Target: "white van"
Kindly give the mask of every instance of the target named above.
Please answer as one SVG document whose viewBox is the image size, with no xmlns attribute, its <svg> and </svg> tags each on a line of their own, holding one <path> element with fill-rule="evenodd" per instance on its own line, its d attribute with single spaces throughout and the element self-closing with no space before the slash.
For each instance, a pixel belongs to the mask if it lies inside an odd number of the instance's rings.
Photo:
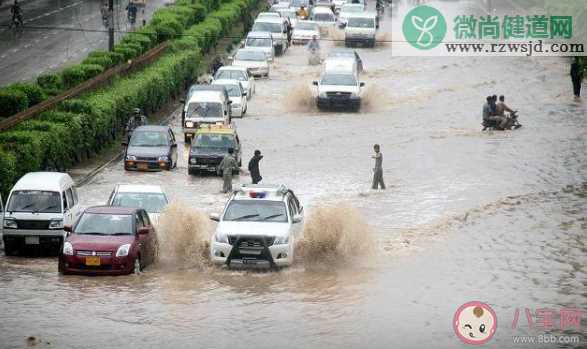
<svg viewBox="0 0 587 349">
<path fill-rule="evenodd" d="M 215 124 L 217 123 L 230 124 L 232 115 L 231 110 L 231 101 L 229 98 L 227 90 L 224 86 L 216 85 L 193 85 L 188 92 L 187 100 L 183 101 L 185 104 L 182 116 L 182 123 L 185 143 L 189 143 L 191 139 L 201 124 Z"/>
<path fill-rule="evenodd" d="M 376 42 L 376 34 L 378 27 L 377 19 L 375 14 L 367 13 L 358 13 L 350 15 L 346 20 L 345 33 L 345 46 L 353 46 L 358 44 L 362 44 L 369 47 L 374 47 Z"/>
<path fill-rule="evenodd" d="M 59 253 L 63 240 L 67 235 L 63 229 L 64 225 L 72 225 L 81 213 L 77 192 L 72 179 L 68 174 L 55 172 L 33 172 L 25 175 L 18 181 L 12 189 L 7 201 L 4 217 L 3 228 L 3 240 L 6 255 L 14 255 L 28 247 L 32 246 L 45 248 L 52 252 Z"/>
<path fill-rule="evenodd" d="M 264 52 L 269 62 L 273 62 L 275 50 L 271 33 L 267 32 L 249 32 L 245 41 L 244 47 Z"/>
<path fill-rule="evenodd" d="M 254 22 L 251 32 L 270 32 L 273 39 L 273 43 L 275 48 L 275 54 L 279 55 L 283 54 L 286 50 L 288 46 L 287 35 L 287 29 L 282 18 L 280 17 L 276 18 L 269 17 L 259 18 Z"/>
</svg>

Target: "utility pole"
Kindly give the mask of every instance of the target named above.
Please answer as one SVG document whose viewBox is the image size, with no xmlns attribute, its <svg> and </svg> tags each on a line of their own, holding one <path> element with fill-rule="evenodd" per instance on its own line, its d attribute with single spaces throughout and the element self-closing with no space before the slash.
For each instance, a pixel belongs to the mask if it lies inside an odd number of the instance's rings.
<svg viewBox="0 0 587 349">
<path fill-rule="evenodd" d="M 109 36 L 109 51 L 112 51 L 114 48 L 114 0 L 108 0 L 109 24 L 108 28 Z"/>
</svg>

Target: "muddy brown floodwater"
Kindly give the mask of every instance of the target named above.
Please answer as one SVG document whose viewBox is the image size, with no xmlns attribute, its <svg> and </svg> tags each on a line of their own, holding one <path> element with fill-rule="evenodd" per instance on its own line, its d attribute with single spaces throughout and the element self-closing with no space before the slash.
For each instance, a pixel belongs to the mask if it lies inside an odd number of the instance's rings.
<svg viewBox="0 0 587 349">
<path fill-rule="evenodd" d="M 209 235 L 214 226 L 200 215 L 221 210 L 227 197 L 220 193 L 221 178 L 187 176 L 185 146 L 177 170 L 158 173 L 126 173 L 120 162 L 112 164 L 79 190 L 86 205 L 103 204 L 115 183 L 153 183 L 162 185 L 175 204 L 162 219 L 161 239 L 165 241 L 161 261 L 137 277 L 60 277 L 55 258 L 0 258 L 0 347 L 102 348 L 107 347 L 200 348 L 466 348 L 453 333 L 452 318 L 459 305 L 476 299 L 492 306 L 498 318 L 497 332 L 486 348 L 513 348 L 512 336 L 545 334 L 537 328 L 528 329 L 523 309 L 553 308 L 555 327 L 548 334 L 578 336 L 581 342 L 567 345 L 537 344 L 531 347 L 586 347 L 587 309 L 587 183 L 586 104 L 573 99 L 565 58 L 391 58 L 389 45 L 381 42 L 375 49 L 358 49 L 368 71 L 362 77 L 368 88 L 367 104 L 360 113 L 318 112 L 309 101 L 311 81 L 319 76 L 319 67 L 309 67 L 304 49 L 296 46 L 274 62 L 270 80 L 259 80 L 246 116 L 236 122 L 247 160 L 257 148 L 265 155 L 260 167 L 266 183 L 285 183 L 294 190 L 306 207 L 308 239 L 301 248 L 306 252 L 291 268 L 269 273 L 233 271 L 212 267 L 202 258 L 200 237 Z M 513 132 L 480 132 L 480 114 L 485 95 L 505 93 L 510 104 L 520 111 L 523 128 Z M 381 143 L 387 191 L 370 191 L 372 143 Z M 558 312 L 566 307 L 583 310 L 582 328 L 558 329 Z M 471 5 L 471 1 L 434 3 L 452 9 Z M 385 39 L 393 36 L 388 12 L 382 24 Z M 516 309 L 523 310 L 518 327 L 511 329 Z M 176 110 L 172 125 L 177 133 L 181 132 Z M 234 182 L 247 183 L 250 177 L 241 174 Z M 324 41 L 323 55 L 334 44 Z"/>
</svg>

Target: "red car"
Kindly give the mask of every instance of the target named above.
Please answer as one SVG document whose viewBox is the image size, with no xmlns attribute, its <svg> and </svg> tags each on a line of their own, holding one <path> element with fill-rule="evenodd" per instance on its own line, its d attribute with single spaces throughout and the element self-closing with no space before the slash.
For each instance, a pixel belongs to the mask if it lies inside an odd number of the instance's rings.
<svg viewBox="0 0 587 349">
<path fill-rule="evenodd" d="M 158 253 L 158 244 L 156 232 L 145 209 L 104 206 L 95 206 L 85 210 L 73 227 L 65 225 L 64 230 L 70 233 L 64 242 L 59 259 L 59 271 L 64 274 L 120 275 L 140 272 L 147 265 L 154 262 Z"/>
</svg>

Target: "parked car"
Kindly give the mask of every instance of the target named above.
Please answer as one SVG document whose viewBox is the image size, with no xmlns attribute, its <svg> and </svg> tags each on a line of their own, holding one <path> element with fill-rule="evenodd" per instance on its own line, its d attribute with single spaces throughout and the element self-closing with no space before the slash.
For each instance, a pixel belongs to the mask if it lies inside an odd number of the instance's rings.
<svg viewBox="0 0 587 349">
<path fill-rule="evenodd" d="M 218 70 L 214 77 L 214 80 L 238 80 L 243 86 L 243 87 L 247 93 L 247 99 L 251 99 L 251 98 L 255 91 L 255 84 L 254 77 L 251 75 L 246 67 L 232 66 L 224 66 Z"/>
<path fill-rule="evenodd" d="M 274 54 L 275 50 L 271 33 L 267 32 L 249 32 L 245 40 L 244 47 L 249 49 L 258 50 L 264 52 L 269 62 L 272 62 L 274 58 Z"/>
<path fill-rule="evenodd" d="M 320 29 L 318 24 L 314 22 L 310 21 L 298 21 L 297 25 L 292 33 L 292 44 L 305 44 L 309 42 L 314 36 L 319 40 L 321 35 L 320 34 Z"/>
<path fill-rule="evenodd" d="M 63 229 L 64 224 L 71 224 L 80 215 L 81 210 L 77 193 L 73 180 L 68 174 L 55 172 L 33 172 L 25 175 L 14 185 L 8 197 L 3 220 L 3 239 L 5 254 L 9 256 L 15 255 L 19 252 L 24 252 L 30 246 L 42 252 L 48 252 L 56 256 L 66 235 Z"/>
<path fill-rule="evenodd" d="M 169 201 L 163 189 L 158 185 L 117 184 L 114 188 L 109 197 L 107 204 L 109 206 L 116 206 L 136 208 L 142 208 L 147 212 L 152 223 L 156 226 L 158 226 L 160 214 L 167 205 Z"/>
<path fill-rule="evenodd" d="M 158 242 L 156 232 L 145 209 L 108 206 L 96 206 L 86 209 L 77 222 L 72 226 L 65 226 L 65 230 L 70 233 L 63 244 L 63 248 L 59 257 L 58 266 L 59 271 L 64 274 L 83 274 L 116 275 L 138 273 L 144 268 L 155 261 L 158 255 Z"/>
<path fill-rule="evenodd" d="M 176 167 L 178 159 L 177 143 L 172 129 L 168 126 L 162 126 L 151 125 L 138 127 L 133 133 L 132 137 L 128 143 L 124 142 L 123 145 L 126 146 L 124 166 L 125 170 L 136 170 L 149 171 L 170 170 Z"/>
<path fill-rule="evenodd" d="M 278 186 L 264 185 L 243 185 L 240 190 L 234 192 L 226 204 L 222 214 L 211 214 L 210 218 L 218 223 L 216 230 L 210 242 L 210 257 L 213 263 L 219 265 L 225 264 L 230 268 L 251 267 L 256 268 L 279 267 L 290 266 L 294 259 L 295 248 L 297 240 L 302 238 L 303 230 L 303 219 L 304 211 L 293 191 L 282 185 Z"/>
<path fill-rule="evenodd" d="M 236 80 L 226 80 L 220 79 L 212 81 L 212 85 L 217 85 L 224 86 L 228 92 L 229 97 L 231 101 L 230 107 L 231 105 L 232 115 L 235 117 L 243 117 L 247 110 L 247 92 L 243 87 L 240 81 Z"/>
<path fill-rule="evenodd" d="M 248 49 L 242 48 L 244 49 L 239 49 L 233 59 L 232 65 L 246 68 L 252 76 L 263 76 L 268 78 L 270 73 L 270 67 L 268 63 L 267 59 L 264 53 L 260 51 L 256 50 Z"/>
</svg>

